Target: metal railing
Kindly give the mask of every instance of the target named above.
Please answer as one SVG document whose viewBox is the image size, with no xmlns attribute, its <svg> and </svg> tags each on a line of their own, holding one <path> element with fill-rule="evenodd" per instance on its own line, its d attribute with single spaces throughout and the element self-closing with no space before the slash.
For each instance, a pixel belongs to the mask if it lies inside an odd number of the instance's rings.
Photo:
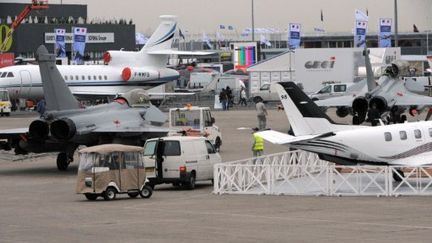
<svg viewBox="0 0 432 243">
<path fill-rule="evenodd" d="M 214 194 L 236 194 L 301 195 L 349 196 L 388 196 L 411 195 L 432 195 L 432 166 L 402 168 L 404 174 L 402 178 L 400 167 L 392 166 L 345 166 L 337 165 L 319 159 L 317 155 L 312 153 L 297 150 L 292 151 L 218 164 L 214 168 Z M 400 177 L 400 181 L 394 180 L 394 176 Z"/>
</svg>

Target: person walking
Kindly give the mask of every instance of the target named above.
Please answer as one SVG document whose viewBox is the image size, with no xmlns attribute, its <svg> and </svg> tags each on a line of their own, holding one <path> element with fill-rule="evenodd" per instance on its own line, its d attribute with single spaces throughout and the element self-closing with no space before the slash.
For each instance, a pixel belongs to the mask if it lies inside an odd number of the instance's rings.
<svg viewBox="0 0 432 243">
<path fill-rule="evenodd" d="M 227 94 L 224 88 L 223 87 L 219 95 L 219 100 L 222 104 L 222 106 L 223 110 L 227 110 L 227 105 L 228 99 Z"/>
<path fill-rule="evenodd" d="M 244 106 L 247 106 L 247 97 L 246 92 L 244 87 L 242 87 L 240 91 L 240 100 L 239 105 L 243 106 L 244 103 Z"/>
<path fill-rule="evenodd" d="M 256 103 L 256 107 L 258 123 L 258 127 L 260 130 L 264 130 L 266 127 L 266 116 L 268 115 L 267 110 L 264 103 L 263 102 L 263 101 L 260 97 L 258 100 L 258 97 L 255 101 Z"/>
<path fill-rule="evenodd" d="M 231 88 L 228 86 L 226 87 L 227 103 L 227 109 L 228 111 L 230 107 L 233 107 L 233 97 Z"/>
<path fill-rule="evenodd" d="M 45 112 L 45 108 L 46 104 L 44 99 L 42 99 L 37 103 L 36 110 L 40 115 L 42 117 Z"/>
<path fill-rule="evenodd" d="M 253 130 L 253 134 L 254 140 L 252 147 L 253 155 L 253 157 L 258 157 L 263 155 L 264 147 L 264 139 L 256 133 L 259 131 L 259 128 L 256 127 L 251 130 Z"/>
</svg>

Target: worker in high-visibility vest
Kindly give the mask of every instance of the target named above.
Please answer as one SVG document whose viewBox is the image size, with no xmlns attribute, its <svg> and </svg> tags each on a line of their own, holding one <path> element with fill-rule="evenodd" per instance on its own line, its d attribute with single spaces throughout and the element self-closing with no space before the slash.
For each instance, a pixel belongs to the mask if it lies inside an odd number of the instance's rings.
<svg viewBox="0 0 432 243">
<path fill-rule="evenodd" d="M 258 157 L 263 155 L 264 147 L 264 139 L 256 133 L 260 130 L 257 127 L 255 128 L 253 128 L 253 132 L 254 142 L 252 146 L 253 155 L 254 157 Z"/>
</svg>

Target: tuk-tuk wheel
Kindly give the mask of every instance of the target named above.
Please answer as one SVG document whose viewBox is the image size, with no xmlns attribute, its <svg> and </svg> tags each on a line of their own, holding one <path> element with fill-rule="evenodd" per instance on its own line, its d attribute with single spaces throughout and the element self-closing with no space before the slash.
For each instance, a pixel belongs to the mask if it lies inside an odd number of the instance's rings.
<svg viewBox="0 0 432 243">
<path fill-rule="evenodd" d="M 114 200 L 116 198 L 117 190 L 114 188 L 113 187 L 109 187 L 103 194 L 103 198 L 108 201 L 110 200 Z"/>
<path fill-rule="evenodd" d="M 141 191 L 139 193 L 142 198 L 150 198 L 152 195 L 152 189 L 149 185 L 145 185 Z"/>
<path fill-rule="evenodd" d="M 84 194 L 87 199 L 93 201 L 97 199 L 98 195 L 96 194 L 90 193 L 86 193 Z"/>
<path fill-rule="evenodd" d="M 139 194 L 139 192 L 137 191 L 132 191 L 127 193 L 130 198 L 136 198 Z"/>
</svg>

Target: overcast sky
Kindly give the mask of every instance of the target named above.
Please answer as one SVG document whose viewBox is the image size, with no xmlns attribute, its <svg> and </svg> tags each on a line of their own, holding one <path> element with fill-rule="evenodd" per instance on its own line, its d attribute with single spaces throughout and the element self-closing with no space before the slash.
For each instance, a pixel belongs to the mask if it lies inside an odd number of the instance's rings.
<svg viewBox="0 0 432 243">
<path fill-rule="evenodd" d="M 88 18 L 101 17 L 107 19 L 114 17 L 121 17 L 134 20 L 137 32 L 148 32 L 155 29 L 159 22 L 158 15 L 170 14 L 178 16 L 179 26 L 189 32 L 198 33 L 205 31 L 209 33 L 215 32 L 220 24 L 232 25 L 239 31 L 251 26 L 251 0 L 124 0 L 120 1 L 106 0 L 62 0 L 63 4 L 88 4 Z M 354 10 L 358 9 L 369 12 L 369 32 L 377 32 L 379 17 L 393 17 L 394 0 L 302 0 L 298 1 L 288 0 L 255 0 L 255 27 L 285 29 L 289 23 L 301 23 L 303 31 L 311 33 L 315 27 L 323 28 L 328 32 L 340 32 L 351 33 L 354 23 Z M 414 23 L 420 31 L 432 30 L 432 0 L 398 0 L 399 12 L 399 32 L 411 32 Z M 0 0 L 0 2 L 30 2 L 30 0 L 25 1 L 19 0 Z M 320 13 L 323 9 L 324 22 L 320 22 Z M 60 3 L 61 0 L 49 0 L 49 3 Z"/>
</svg>

